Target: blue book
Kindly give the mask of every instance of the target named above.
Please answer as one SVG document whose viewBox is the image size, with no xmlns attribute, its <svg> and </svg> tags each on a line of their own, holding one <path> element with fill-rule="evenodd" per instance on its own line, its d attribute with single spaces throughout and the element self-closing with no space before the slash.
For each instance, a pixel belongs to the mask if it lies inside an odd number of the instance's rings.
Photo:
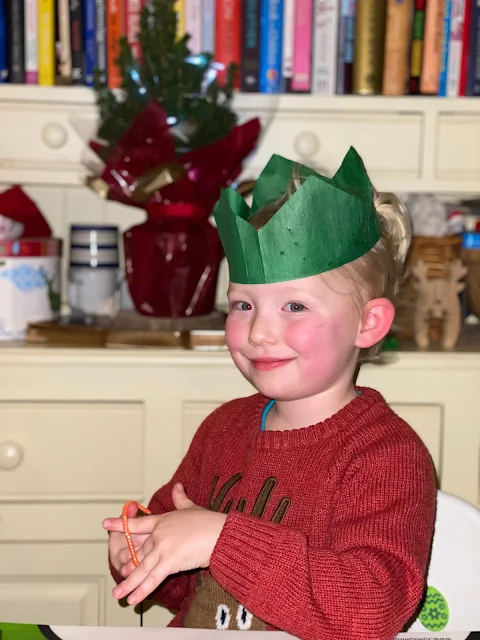
<svg viewBox="0 0 480 640">
<path fill-rule="evenodd" d="M 440 72 L 438 96 L 446 96 L 447 94 L 448 59 L 449 52 L 450 30 L 450 26 L 453 0 L 445 0 L 444 5 L 443 35 L 442 46 Z"/>
<path fill-rule="evenodd" d="M 262 0 L 261 4 L 260 19 L 260 38 L 259 89 L 261 93 L 279 93 L 283 91 L 282 70 L 283 9 L 283 0 Z"/>
<path fill-rule="evenodd" d="M 85 62 L 85 84 L 92 87 L 94 78 L 94 71 L 97 65 L 97 53 L 96 30 L 96 4 L 95 0 L 84 0 L 83 4 L 84 40 Z"/>
<path fill-rule="evenodd" d="M 6 0 L 0 0 L 0 82 L 6 82 L 8 79 L 8 67 L 7 44 L 7 25 L 6 4 Z"/>
</svg>

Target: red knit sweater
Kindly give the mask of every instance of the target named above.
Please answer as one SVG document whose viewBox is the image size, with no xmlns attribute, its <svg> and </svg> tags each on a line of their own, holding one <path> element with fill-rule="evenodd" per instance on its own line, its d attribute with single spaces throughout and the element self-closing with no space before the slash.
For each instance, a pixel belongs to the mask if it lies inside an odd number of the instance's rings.
<svg viewBox="0 0 480 640">
<path fill-rule="evenodd" d="M 307 428 L 282 432 L 260 430 L 261 414 L 268 400 L 259 394 L 230 402 L 217 409 L 203 422 L 173 479 L 154 495 L 149 506 L 155 515 L 173 509 L 171 494 L 174 482 L 183 482 L 188 496 L 199 506 L 230 513 L 213 553 L 209 571 L 171 576 L 151 597 L 177 613 L 170 626 L 242 629 L 281 629 L 303 640 L 389 640 L 402 630 L 421 599 L 434 524 L 436 489 L 434 469 L 428 452 L 413 430 L 390 409 L 378 392 L 363 387 L 361 394 L 330 419 Z"/>
</svg>

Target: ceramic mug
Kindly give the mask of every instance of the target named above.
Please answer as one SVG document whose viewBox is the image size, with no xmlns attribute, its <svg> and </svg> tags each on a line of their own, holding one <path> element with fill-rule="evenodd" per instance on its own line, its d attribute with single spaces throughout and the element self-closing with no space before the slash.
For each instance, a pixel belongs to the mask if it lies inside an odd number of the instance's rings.
<svg viewBox="0 0 480 640">
<path fill-rule="evenodd" d="M 68 296 L 72 314 L 91 315 L 115 315 L 119 310 L 121 303 L 121 281 L 119 269 L 118 227 L 101 225 L 72 225 L 70 233 L 70 251 L 68 287 Z"/>
<path fill-rule="evenodd" d="M 68 289 L 68 295 L 71 312 L 75 315 L 104 315 L 113 316 L 117 314 L 120 308 L 121 300 L 121 288 L 122 280 L 119 269 L 106 267 L 93 268 L 89 266 L 71 266 L 69 270 Z"/>
</svg>

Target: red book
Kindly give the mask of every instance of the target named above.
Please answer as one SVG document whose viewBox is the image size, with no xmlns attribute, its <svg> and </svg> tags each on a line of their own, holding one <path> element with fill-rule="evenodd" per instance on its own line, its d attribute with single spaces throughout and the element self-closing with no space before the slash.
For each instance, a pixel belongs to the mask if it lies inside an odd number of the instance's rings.
<svg viewBox="0 0 480 640">
<path fill-rule="evenodd" d="M 143 0 L 125 0 L 125 18 L 124 31 L 133 54 L 136 59 L 139 59 L 141 55 L 141 48 L 138 39 L 138 34 L 140 27 L 140 17 L 144 4 Z"/>
<path fill-rule="evenodd" d="M 474 4 L 473 0 L 467 0 L 465 4 L 465 9 L 463 29 L 462 51 L 459 90 L 459 96 L 466 96 L 468 73 L 468 69 L 470 61 L 470 46 L 471 24 L 473 5 Z"/>
<path fill-rule="evenodd" d="M 124 24 L 122 14 L 122 5 L 121 0 L 107 0 L 106 7 L 106 21 L 107 43 L 107 71 L 108 87 L 111 89 L 119 88 L 121 85 L 121 77 L 120 70 L 116 62 L 120 53 L 119 44 L 119 40 L 124 32 Z"/>
<path fill-rule="evenodd" d="M 225 69 L 220 71 L 218 75 L 218 80 L 221 85 L 225 79 L 226 67 L 233 62 L 239 67 L 241 58 L 241 0 L 216 0 L 215 37 L 215 60 L 219 63 L 225 65 Z M 235 88 L 240 88 L 240 72 L 238 67 L 235 82 Z"/>
</svg>

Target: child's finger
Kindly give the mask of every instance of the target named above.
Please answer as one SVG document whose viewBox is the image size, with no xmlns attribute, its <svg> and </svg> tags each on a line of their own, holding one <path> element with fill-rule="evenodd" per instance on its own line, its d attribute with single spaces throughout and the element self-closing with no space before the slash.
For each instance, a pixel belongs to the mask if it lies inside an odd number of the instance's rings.
<svg viewBox="0 0 480 640">
<path fill-rule="evenodd" d="M 128 518 L 128 527 L 131 534 L 148 534 L 152 532 L 156 523 L 156 519 L 149 516 L 147 516 L 140 518 Z M 103 527 L 110 532 L 124 532 L 122 518 L 111 518 L 103 521 Z"/>
<path fill-rule="evenodd" d="M 135 589 L 129 589 L 131 592 L 127 599 L 128 605 L 135 605 L 143 601 L 172 573 L 166 562 L 159 560 L 150 571 L 147 570 L 145 577 Z"/>
<path fill-rule="evenodd" d="M 110 532 L 123 532 L 122 518 L 106 518 L 102 523 L 103 528 Z"/>
<path fill-rule="evenodd" d="M 126 578 L 134 571 L 136 567 L 131 559 L 121 565 L 120 569 L 120 573 L 122 577 Z"/>
</svg>

